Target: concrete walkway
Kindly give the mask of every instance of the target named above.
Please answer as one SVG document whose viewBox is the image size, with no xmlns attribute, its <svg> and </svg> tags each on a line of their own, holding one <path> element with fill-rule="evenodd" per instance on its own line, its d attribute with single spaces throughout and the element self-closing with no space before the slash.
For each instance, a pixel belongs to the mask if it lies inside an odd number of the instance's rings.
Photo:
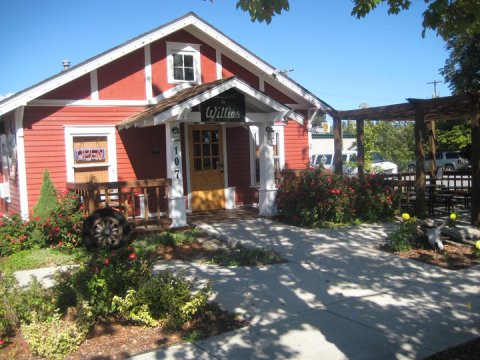
<svg viewBox="0 0 480 360">
<path fill-rule="evenodd" d="M 180 345 L 136 356 L 132 359 L 370 359 L 421 359 L 439 351 L 480 336 L 480 267 L 457 271 L 449 271 L 414 261 L 404 259 L 376 250 L 377 245 L 384 243 L 388 232 L 393 228 L 394 224 L 374 225 L 322 230 L 308 230 L 296 228 L 265 219 L 242 219 L 202 226 L 205 230 L 231 241 L 238 241 L 247 246 L 260 246 L 274 249 L 287 259 L 287 263 L 259 268 L 222 268 L 215 266 L 178 262 L 158 263 L 156 270 L 185 268 L 201 282 L 212 278 L 215 292 L 214 300 L 224 309 L 241 314 L 252 324 L 248 327 L 223 334 L 193 344 Z"/>
<path fill-rule="evenodd" d="M 387 233 L 394 228 L 395 224 L 367 225 L 336 229 L 308 230 L 289 226 L 266 219 L 256 218 L 205 224 L 201 226 L 207 231 L 229 241 L 239 241 L 242 245 L 273 248 L 289 262 L 260 268 L 254 267 L 229 268 L 176 261 L 156 263 L 155 270 L 169 269 L 175 271 L 185 268 L 201 284 L 212 278 L 215 293 L 213 298 L 223 309 L 242 314 L 252 325 L 192 344 L 184 344 L 132 357 L 137 360 L 154 359 L 388 359 L 420 359 L 447 348 L 480 336 L 480 266 L 458 271 L 449 271 L 375 250 L 386 241 Z M 51 270 L 41 274 L 36 271 L 42 281 L 50 281 Z M 16 274 L 24 282 L 28 281 L 30 273 Z"/>
</svg>

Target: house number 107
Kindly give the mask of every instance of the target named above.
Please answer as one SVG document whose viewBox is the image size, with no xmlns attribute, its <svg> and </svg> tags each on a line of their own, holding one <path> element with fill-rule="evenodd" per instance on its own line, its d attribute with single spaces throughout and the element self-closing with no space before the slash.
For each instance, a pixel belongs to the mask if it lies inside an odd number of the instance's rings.
<svg viewBox="0 0 480 360">
<path fill-rule="evenodd" d="M 176 167 L 178 167 L 180 163 L 180 161 L 178 152 L 178 145 L 175 145 L 174 148 L 175 155 L 174 158 L 174 163 Z M 180 177 L 180 170 L 177 168 L 174 170 L 176 178 L 179 179 Z"/>
</svg>

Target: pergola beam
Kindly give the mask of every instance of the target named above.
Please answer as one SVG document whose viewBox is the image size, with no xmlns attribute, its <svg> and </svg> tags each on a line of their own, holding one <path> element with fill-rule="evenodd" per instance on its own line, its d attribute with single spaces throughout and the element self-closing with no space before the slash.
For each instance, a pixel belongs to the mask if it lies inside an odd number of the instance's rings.
<svg viewBox="0 0 480 360">
<path fill-rule="evenodd" d="M 359 123 L 365 120 L 390 121 L 415 121 L 416 157 L 416 169 L 417 173 L 416 186 L 417 195 L 416 204 L 417 215 L 423 216 L 425 211 L 425 180 L 423 142 L 427 139 L 424 139 L 423 130 L 426 124 L 430 123 L 431 136 L 429 140 L 431 154 L 435 155 L 434 131 L 435 127 L 434 121 L 467 120 L 471 121 L 472 159 L 472 198 L 471 221 L 473 225 L 480 225 L 480 126 L 479 122 L 480 92 L 473 94 L 465 94 L 429 99 L 408 99 L 407 103 L 384 106 L 333 112 L 334 124 L 335 156 L 341 152 L 341 120 L 352 120 L 357 122 L 357 144 L 360 143 L 358 133 Z M 335 166 L 335 171 L 341 171 L 341 159 Z"/>
</svg>

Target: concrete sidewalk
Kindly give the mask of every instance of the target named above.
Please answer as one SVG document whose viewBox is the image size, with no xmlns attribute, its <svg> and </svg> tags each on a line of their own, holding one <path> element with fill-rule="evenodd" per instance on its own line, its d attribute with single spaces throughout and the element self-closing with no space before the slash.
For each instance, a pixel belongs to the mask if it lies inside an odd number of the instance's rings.
<svg viewBox="0 0 480 360">
<path fill-rule="evenodd" d="M 231 241 L 236 240 L 247 246 L 271 247 L 287 259 L 287 263 L 264 267 L 230 268 L 179 262 L 157 264 L 156 270 L 168 268 L 174 270 L 184 267 L 200 281 L 210 279 L 214 280 L 215 300 L 224 309 L 242 314 L 252 325 L 193 344 L 180 345 L 136 356 L 132 359 L 381 359 L 420 359 L 444 349 L 472 339 L 480 335 L 480 272 L 478 267 L 454 272 L 398 257 L 376 250 L 376 246 L 383 243 L 394 224 L 368 225 L 336 229 L 306 230 L 259 218 L 204 225 L 205 230 Z"/>
</svg>

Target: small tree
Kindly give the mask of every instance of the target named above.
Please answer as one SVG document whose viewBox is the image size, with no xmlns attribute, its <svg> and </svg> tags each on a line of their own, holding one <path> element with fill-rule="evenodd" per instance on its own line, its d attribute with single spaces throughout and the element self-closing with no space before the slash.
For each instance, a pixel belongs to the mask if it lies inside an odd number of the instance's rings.
<svg viewBox="0 0 480 360">
<path fill-rule="evenodd" d="M 47 219 L 50 215 L 59 205 L 57 196 L 57 192 L 49 174 L 48 169 L 45 169 L 43 176 L 43 180 L 38 201 L 33 210 L 33 215 L 39 217 L 43 220 Z"/>
</svg>

